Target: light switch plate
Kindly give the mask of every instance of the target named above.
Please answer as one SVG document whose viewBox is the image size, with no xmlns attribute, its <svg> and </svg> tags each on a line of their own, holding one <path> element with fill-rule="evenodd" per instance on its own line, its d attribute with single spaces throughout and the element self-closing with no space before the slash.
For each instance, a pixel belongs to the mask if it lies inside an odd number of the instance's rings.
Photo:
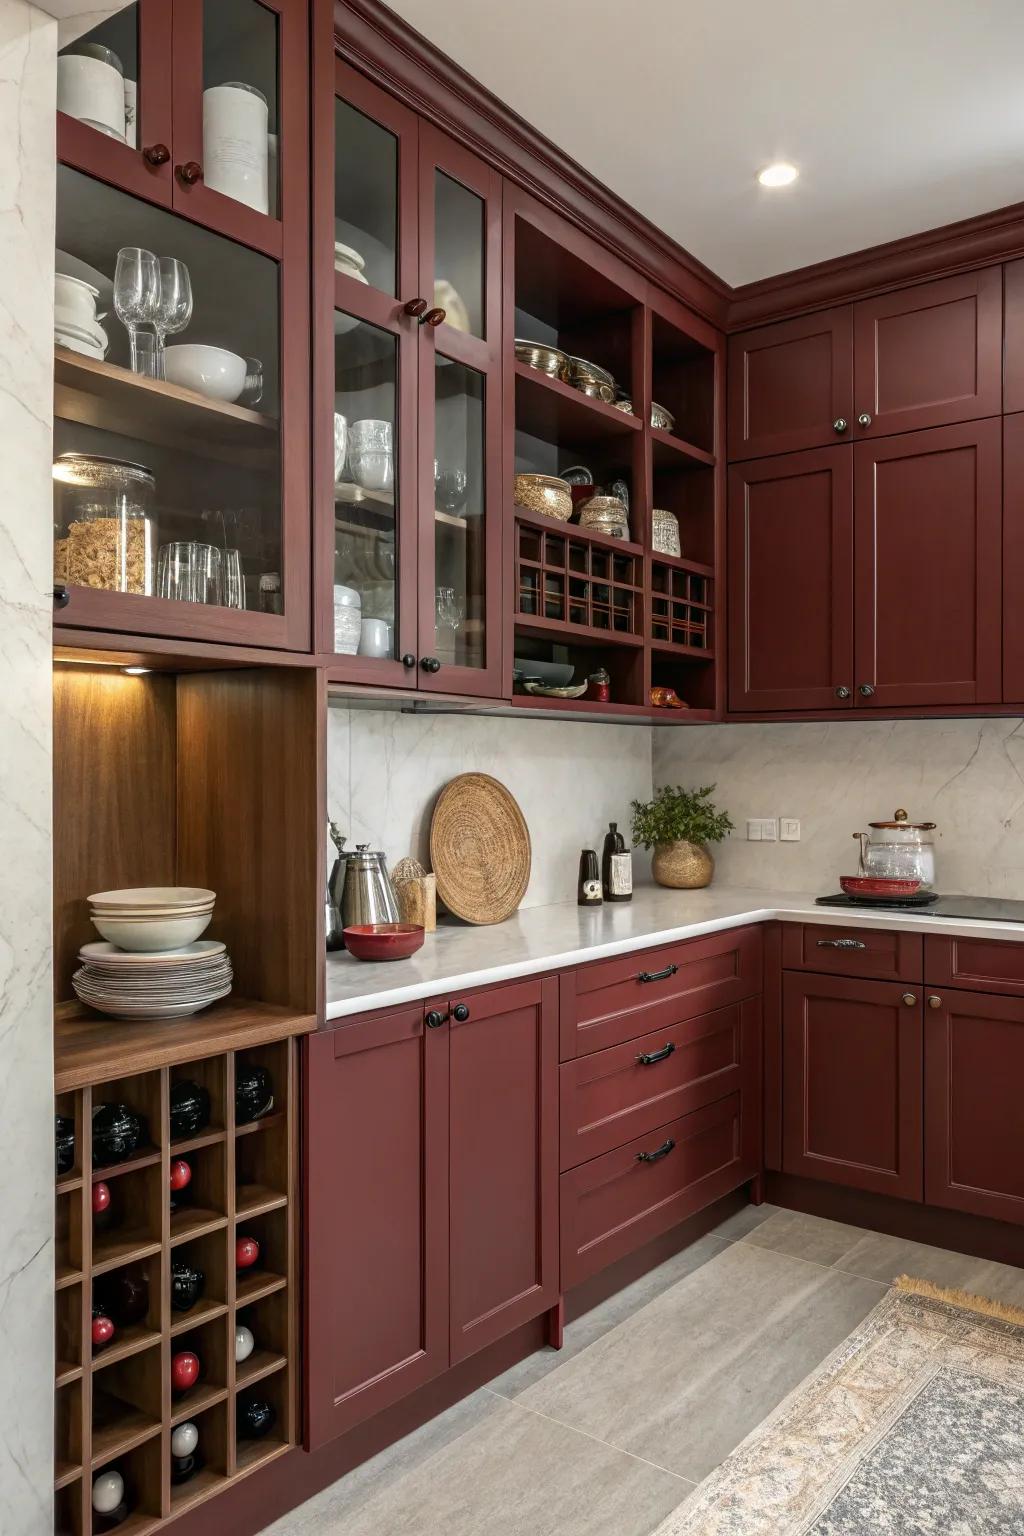
<svg viewBox="0 0 1024 1536">
<path fill-rule="evenodd" d="M 755 818 L 747 820 L 747 841 L 777 841 L 777 824 L 775 818 Z"/>
<path fill-rule="evenodd" d="M 783 817 L 780 820 L 780 839 L 784 841 L 798 841 L 801 837 L 801 825 L 799 819 Z"/>
</svg>

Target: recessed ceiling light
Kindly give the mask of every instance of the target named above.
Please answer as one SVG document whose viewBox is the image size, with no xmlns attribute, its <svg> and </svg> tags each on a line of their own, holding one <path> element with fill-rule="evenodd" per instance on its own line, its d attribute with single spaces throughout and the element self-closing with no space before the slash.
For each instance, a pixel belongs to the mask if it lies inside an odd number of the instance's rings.
<svg viewBox="0 0 1024 1536">
<path fill-rule="evenodd" d="M 773 188 L 791 185 L 797 178 L 799 173 L 796 167 L 786 162 L 777 162 L 769 165 L 760 172 L 756 180 L 763 186 Z"/>
</svg>

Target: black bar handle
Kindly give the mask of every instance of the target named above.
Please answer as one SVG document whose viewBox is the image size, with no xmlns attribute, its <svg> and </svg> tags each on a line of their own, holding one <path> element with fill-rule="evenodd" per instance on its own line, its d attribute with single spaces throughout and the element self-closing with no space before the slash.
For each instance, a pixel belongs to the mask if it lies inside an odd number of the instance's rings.
<svg viewBox="0 0 1024 1536">
<path fill-rule="evenodd" d="M 638 1064 L 645 1066 L 651 1065 L 667 1059 L 675 1052 L 676 1046 L 674 1042 L 670 1042 L 657 1051 L 640 1053 L 637 1057 Z"/>
<path fill-rule="evenodd" d="M 644 984 L 666 979 L 676 974 L 679 967 L 675 964 L 671 964 L 661 970 L 653 973 L 645 971 L 641 971 L 638 975 L 637 979 L 640 983 Z"/>
<path fill-rule="evenodd" d="M 674 1149 L 676 1144 L 674 1138 L 669 1138 L 658 1148 L 652 1152 L 640 1152 L 637 1156 L 637 1161 L 650 1164 L 657 1162 L 664 1158 Z"/>
</svg>

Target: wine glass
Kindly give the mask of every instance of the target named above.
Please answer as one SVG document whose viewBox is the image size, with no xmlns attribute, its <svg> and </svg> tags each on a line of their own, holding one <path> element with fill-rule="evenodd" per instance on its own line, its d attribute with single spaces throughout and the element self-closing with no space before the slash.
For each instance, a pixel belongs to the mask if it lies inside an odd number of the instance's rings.
<svg viewBox="0 0 1024 1536">
<path fill-rule="evenodd" d="M 152 252 L 139 248 L 123 248 L 118 251 L 113 289 L 114 309 L 118 318 L 125 326 L 129 334 L 132 372 L 138 372 L 137 334 L 139 326 L 155 322 L 161 300 L 161 274 L 158 259 Z"/>
<path fill-rule="evenodd" d="M 191 320 L 193 309 L 193 297 L 189 271 L 185 263 L 175 258 L 161 257 L 159 261 L 160 285 L 160 299 L 153 321 L 157 342 L 158 355 L 157 360 L 159 378 L 166 378 L 164 354 L 167 334 L 176 334 L 185 329 Z"/>
</svg>

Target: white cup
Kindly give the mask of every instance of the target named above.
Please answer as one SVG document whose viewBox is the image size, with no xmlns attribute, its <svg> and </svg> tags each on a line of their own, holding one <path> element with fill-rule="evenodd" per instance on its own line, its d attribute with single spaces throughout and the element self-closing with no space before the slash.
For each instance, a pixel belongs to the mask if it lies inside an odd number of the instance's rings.
<svg viewBox="0 0 1024 1536">
<path fill-rule="evenodd" d="M 390 627 L 384 620 L 376 618 L 365 618 L 361 620 L 360 633 L 359 654 L 368 657 L 386 657 L 391 654 Z"/>
<path fill-rule="evenodd" d="M 125 104 L 124 77 L 112 65 L 91 56 L 64 53 L 57 58 L 57 108 L 73 117 L 104 125 L 123 138 L 125 134 Z"/>
<path fill-rule="evenodd" d="M 352 423 L 350 427 L 350 437 L 353 447 L 369 450 L 391 450 L 393 443 L 393 430 L 391 421 L 377 419 L 362 419 Z"/>
<path fill-rule="evenodd" d="M 365 450 L 353 446 L 349 453 L 349 469 L 356 482 L 366 490 L 389 491 L 393 488 L 393 459 L 390 450 Z"/>
</svg>

